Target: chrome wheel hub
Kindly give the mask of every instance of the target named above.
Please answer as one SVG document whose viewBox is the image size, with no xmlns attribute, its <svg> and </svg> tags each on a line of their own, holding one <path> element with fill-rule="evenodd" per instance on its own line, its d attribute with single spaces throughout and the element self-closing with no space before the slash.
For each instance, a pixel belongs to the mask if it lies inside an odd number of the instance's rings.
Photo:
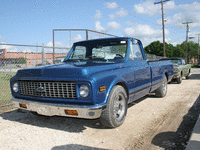
<svg viewBox="0 0 200 150">
<path fill-rule="evenodd" d="M 125 106 L 126 102 L 124 96 L 122 94 L 118 94 L 115 99 L 114 104 L 114 113 L 116 120 L 121 120 L 123 118 L 125 111 Z"/>
</svg>

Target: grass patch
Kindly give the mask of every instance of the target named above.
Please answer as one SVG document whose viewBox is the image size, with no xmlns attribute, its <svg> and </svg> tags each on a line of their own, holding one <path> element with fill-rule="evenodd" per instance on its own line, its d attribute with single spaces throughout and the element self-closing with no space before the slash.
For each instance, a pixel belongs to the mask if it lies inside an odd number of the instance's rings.
<svg viewBox="0 0 200 150">
<path fill-rule="evenodd" d="M 13 72 L 0 72 L 0 105 L 10 104 L 11 103 L 10 99 L 11 99 L 10 82 L 10 80 L 12 77 L 13 76 L 17 73 Z"/>
<path fill-rule="evenodd" d="M 189 65 L 191 65 L 191 68 L 198 68 L 198 64 L 197 63 L 193 63 Z"/>
<path fill-rule="evenodd" d="M 6 112 L 10 111 L 11 110 L 15 109 L 14 105 L 10 105 L 8 106 L 0 107 L 0 114 Z"/>
</svg>

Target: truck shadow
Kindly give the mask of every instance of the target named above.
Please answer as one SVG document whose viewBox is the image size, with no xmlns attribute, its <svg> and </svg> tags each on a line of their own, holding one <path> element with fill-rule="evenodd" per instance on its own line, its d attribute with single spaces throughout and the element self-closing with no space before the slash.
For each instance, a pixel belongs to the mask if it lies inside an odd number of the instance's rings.
<svg viewBox="0 0 200 150">
<path fill-rule="evenodd" d="M 99 119 L 92 120 L 86 119 L 75 118 L 56 116 L 51 116 L 53 117 L 35 115 L 30 112 L 29 111 L 16 109 L 17 110 L 15 110 L 1 114 L 0 113 L 0 117 L 1 117 L 6 120 L 17 122 L 24 124 L 26 124 L 39 127 L 43 127 L 53 129 L 60 130 L 68 132 L 76 132 L 74 133 L 83 132 L 87 127 L 94 128 L 100 128 L 98 129 L 104 128 L 101 124 Z"/>
<path fill-rule="evenodd" d="M 189 76 L 189 80 L 200 80 L 200 74 L 192 74 Z"/>
<path fill-rule="evenodd" d="M 129 108 L 143 101 L 147 98 L 149 97 L 154 98 L 159 98 L 157 97 L 156 97 L 154 93 L 151 93 L 143 97 L 128 104 L 128 108 Z"/>
<path fill-rule="evenodd" d="M 176 132 L 163 132 L 156 135 L 151 142 L 155 145 L 163 148 L 167 150 L 170 149 L 179 149 L 181 150 L 186 148 L 187 144 L 196 122 L 199 116 L 200 112 L 200 94 L 199 96 L 193 105 L 189 110 L 187 114 L 183 116 L 183 119 L 181 123 Z M 197 141 L 194 142 L 197 142 L 200 146 L 200 142 Z"/>
<path fill-rule="evenodd" d="M 89 127 L 89 128 L 102 129 L 112 129 L 107 127 L 106 127 L 101 124 L 100 119 L 91 119 L 73 118 L 69 117 L 53 116 L 51 117 L 39 115 L 35 115 L 28 111 L 24 110 L 23 110 L 18 109 L 7 112 L 0 114 L 0 118 L 1 117 L 6 120 L 17 122 L 34 126 L 43 127 L 53 129 L 60 130 L 68 132 L 73 132 L 77 133 L 82 132 Z M 150 96 L 146 96 L 133 102 L 128 105 L 128 109 L 129 108 L 139 103 L 144 100 Z"/>
<path fill-rule="evenodd" d="M 56 146 L 51 149 L 52 150 L 107 150 L 109 149 L 104 149 L 92 147 L 82 145 L 72 144 L 68 144 L 70 145 L 66 145 Z"/>
</svg>

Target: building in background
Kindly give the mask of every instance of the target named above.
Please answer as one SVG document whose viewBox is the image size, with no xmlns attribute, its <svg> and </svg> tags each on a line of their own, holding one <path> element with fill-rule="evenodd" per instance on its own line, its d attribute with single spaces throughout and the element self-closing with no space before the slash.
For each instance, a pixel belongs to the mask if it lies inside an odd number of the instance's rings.
<svg viewBox="0 0 200 150">
<path fill-rule="evenodd" d="M 7 52 L 7 50 L 5 49 L 0 49 L 0 65 L 8 65 L 15 64 L 19 66 L 32 67 L 36 66 L 38 64 L 42 64 L 42 53 L 38 53 L 32 52 L 31 53 L 27 52 Z M 53 64 L 53 53 L 45 53 L 46 64 Z M 58 57 L 59 61 L 61 57 L 62 58 L 64 59 L 64 57 L 68 54 L 64 53 L 56 53 L 55 55 L 56 59 Z"/>
</svg>

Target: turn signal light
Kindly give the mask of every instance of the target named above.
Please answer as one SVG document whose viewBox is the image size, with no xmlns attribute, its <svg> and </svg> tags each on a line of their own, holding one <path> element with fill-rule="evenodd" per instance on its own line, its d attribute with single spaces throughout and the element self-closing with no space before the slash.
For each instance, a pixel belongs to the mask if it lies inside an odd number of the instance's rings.
<svg viewBox="0 0 200 150">
<path fill-rule="evenodd" d="M 101 86 L 100 89 L 101 93 L 103 91 L 105 91 L 105 86 Z"/>
<path fill-rule="evenodd" d="M 21 104 L 20 102 L 19 106 L 22 108 L 26 108 L 27 110 L 27 108 L 26 104 Z"/>
<path fill-rule="evenodd" d="M 74 115 L 78 116 L 78 114 L 77 110 L 67 110 L 66 108 L 65 113 L 68 115 Z"/>
</svg>

